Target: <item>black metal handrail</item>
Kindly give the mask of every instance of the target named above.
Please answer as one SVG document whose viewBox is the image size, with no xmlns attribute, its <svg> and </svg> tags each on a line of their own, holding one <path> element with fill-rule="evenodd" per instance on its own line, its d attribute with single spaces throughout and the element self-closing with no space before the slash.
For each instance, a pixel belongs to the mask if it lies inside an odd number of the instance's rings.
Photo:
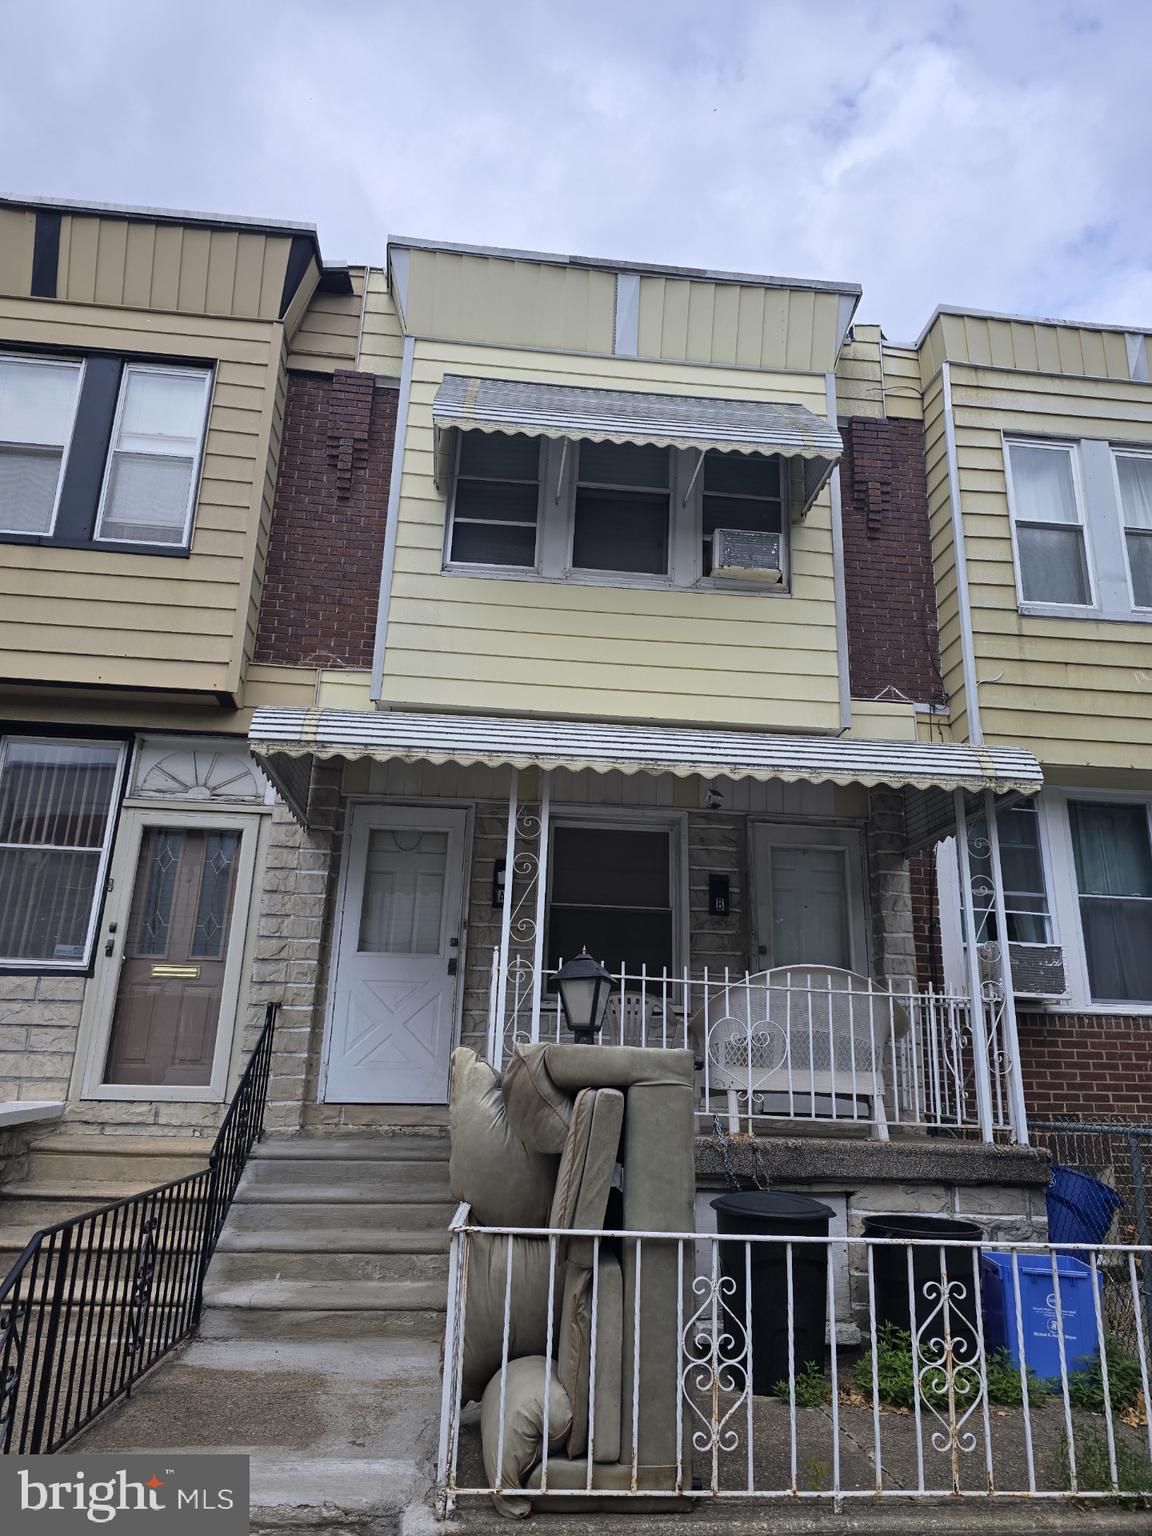
<svg viewBox="0 0 1152 1536">
<path fill-rule="evenodd" d="M 51 1453 L 67 1443 L 195 1330 L 200 1317 L 205 1276 L 251 1149 L 263 1134 L 277 1005 L 270 1003 L 261 1034 L 216 1136 L 206 1168 L 36 1232 L 0 1285 L 0 1452 L 24 1454 Z"/>
</svg>

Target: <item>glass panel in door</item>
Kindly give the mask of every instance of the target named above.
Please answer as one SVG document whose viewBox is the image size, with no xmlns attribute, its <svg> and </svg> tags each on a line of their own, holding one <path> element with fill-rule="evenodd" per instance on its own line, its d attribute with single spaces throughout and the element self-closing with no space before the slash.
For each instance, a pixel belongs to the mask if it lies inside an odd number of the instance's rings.
<svg viewBox="0 0 1152 1536">
<path fill-rule="evenodd" d="M 183 827 L 147 827 L 142 840 L 118 986 L 104 1079 L 107 1084 L 155 1086 L 207 1086 L 211 1081 L 234 901 L 241 834 L 237 831 Z"/>
</svg>

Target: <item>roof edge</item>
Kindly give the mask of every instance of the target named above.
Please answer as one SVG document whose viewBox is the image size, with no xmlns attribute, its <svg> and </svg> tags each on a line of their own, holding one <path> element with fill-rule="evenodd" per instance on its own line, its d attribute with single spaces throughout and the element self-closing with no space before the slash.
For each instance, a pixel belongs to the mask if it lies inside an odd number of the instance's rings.
<svg viewBox="0 0 1152 1536">
<path fill-rule="evenodd" d="M 311 223 L 250 216 L 218 214 L 208 212 L 100 202 L 75 199 L 63 199 L 2 193 L 0 197 L 0 207 L 78 214 L 82 216 L 112 216 L 132 222 L 150 222 L 238 230 L 246 232 L 311 238 L 320 263 L 318 227 Z"/>
<path fill-rule="evenodd" d="M 950 304 L 938 304 L 920 333 L 914 346 L 917 351 L 923 344 L 928 334 L 937 320 L 945 316 L 951 316 L 1028 324 L 1046 325 L 1088 330 L 1102 331 L 1125 335 L 1152 335 L 1152 325 L 1128 326 L 1109 322 L 1081 320 L 986 310 Z"/>
<path fill-rule="evenodd" d="M 861 284 L 832 280 L 791 278 L 781 276 L 623 260 L 433 240 L 418 237 L 388 236 L 387 249 L 398 248 L 493 257 L 510 261 L 532 261 L 550 265 L 573 266 L 613 272 L 621 272 L 778 288 L 790 288 L 834 293 L 860 298 L 863 292 Z"/>
</svg>

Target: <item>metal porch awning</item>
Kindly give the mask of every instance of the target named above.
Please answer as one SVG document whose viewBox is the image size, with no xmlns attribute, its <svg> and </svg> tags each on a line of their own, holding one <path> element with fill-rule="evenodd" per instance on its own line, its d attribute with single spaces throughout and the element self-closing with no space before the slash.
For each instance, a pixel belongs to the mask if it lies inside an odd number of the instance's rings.
<svg viewBox="0 0 1152 1536">
<path fill-rule="evenodd" d="M 441 444 L 444 429 L 515 433 L 552 438 L 728 451 L 769 453 L 799 460 L 803 505 L 810 505 L 842 455 L 843 444 L 837 429 L 802 405 L 755 400 L 658 394 L 447 374 L 443 379 L 433 403 L 433 418 Z M 438 451 L 437 468 L 441 480 L 446 468 Z"/>
<path fill-rule="evenodd" d="M 249 746 L 294 812 L 305 819 L 303 761 L 336 758 L 595 771 L 864 785 L 897 788 L 980 791 L 1031 795 L 1042 789 L 1042 771 L 1033 754 L 1021 748 L 982 748 L 960 743 L 922 743 L 589 722 L 467 715 L 267 708 L 255 710 L 249 733 Z"/>
</svg>

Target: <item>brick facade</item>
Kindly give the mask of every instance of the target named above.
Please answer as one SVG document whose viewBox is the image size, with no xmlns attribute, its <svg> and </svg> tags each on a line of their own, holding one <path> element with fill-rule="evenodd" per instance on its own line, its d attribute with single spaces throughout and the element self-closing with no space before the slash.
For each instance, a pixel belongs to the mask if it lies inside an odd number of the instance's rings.
<svg viewBox="0 0 1152 1536">
<path fill-rule="evenodd" d="M 891 688 L 915 703 L 944 703 L 921 428 L 919 422 L 852 417 L 838 422 L 846 446 L 841 471 L 846 590 L 851 690 L 855 698 L 875 698 Z"/>
<path fill-rule="evenodd" d="M 1018 1014 L 1018 1027 L 1026 1102 L 1030 1116 L 1038 1120 L 1056 1117 L 1091 1118 L 1102 1114 L 1126 1116 L 1152 1126 L 1152 1015 L 1093 1015 L 1047 1012 Z"/>
<path fill-rule="evenodd" d="M 363 669 L 371 665 L 385 530 L 387 499 L 396 421 L 396 390 L 380 387 L 371 374 L 337 370 L 331 377 L 299 374 L 289 376 L 277 487 L 255 651 L 257 663 Z"/>
</svg>

